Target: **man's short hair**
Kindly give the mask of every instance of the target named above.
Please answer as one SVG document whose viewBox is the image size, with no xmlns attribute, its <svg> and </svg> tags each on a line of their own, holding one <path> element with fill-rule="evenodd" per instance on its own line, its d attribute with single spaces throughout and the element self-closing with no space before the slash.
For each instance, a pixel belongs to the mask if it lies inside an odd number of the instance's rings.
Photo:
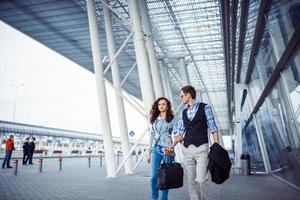
<svg viewBox="0 0 300 200">
<path fill-rule="evenodd" d="M 196 97 L 196 90 L 194 89 L 195 88 L 189 85 L 186 86 L 184 86 L 181 90 L 185 95 L 190 94 L 192 99 L 195 99 Z"/>
</svg>

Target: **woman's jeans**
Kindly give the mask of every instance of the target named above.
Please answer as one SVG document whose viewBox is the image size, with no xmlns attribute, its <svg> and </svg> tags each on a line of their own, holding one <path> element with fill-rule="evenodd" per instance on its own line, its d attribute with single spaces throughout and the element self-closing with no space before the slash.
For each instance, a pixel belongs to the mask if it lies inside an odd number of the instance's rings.
<svg viewBox="0 0 300 200">
<path fill-rule="evenodd" d="M 151 184 L 151 198 L 154 199 L 158 199 L 159 195 L 161 199 L 162 200 L 168 200 L 168 190 L 162 190 L 158 191 L 157 184 L 158 170 L 162 160 L 164 160 L 165 163 L 169 163 L 173 162 L 174 157 L 173 157 L 162 155 L 155 149 L 159 147 L 154 147 L 153 151 L 151 153 L 151 168 L 150 172 Z"/>
</svg>

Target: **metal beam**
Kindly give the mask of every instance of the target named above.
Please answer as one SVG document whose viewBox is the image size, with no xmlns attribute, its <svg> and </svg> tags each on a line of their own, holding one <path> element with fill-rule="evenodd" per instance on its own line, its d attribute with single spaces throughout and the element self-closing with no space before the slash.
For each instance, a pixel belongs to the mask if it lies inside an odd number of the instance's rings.
<svg viewBox="0 0 300 200">
<path fill-rule="evenodd" d="M 244 45 L 246 33 L 248 22 L 248 16 L 249 4 L 250 0 L 243 0 L 241 1 L 241 5 L 240 24 L 240 29 L 239 36 L 238 51 L 237 66 L 236 83 L 240 83 L 241 70 L 242 66 L 243 55 L 244 49 Z"/>
<path fill-rule="evenodd" d="M 125 46 L 133 34 L 133 30 L 132 30 L 129 35 L 118 50 L 117 51 L 111 59 L 110 62 L 104 71 L 104 74 L 108 73 L 107 72 L 115 61 Z"/>
<path fill-rule="evenodd" d="M 231 86 L 231 101 L 235 100 L 234 99 L 234 83 L 235 73 L 235 69 L 236 45 L 236 38 L 237 20 L 237 16 L 238 0 L 232 0 L 231 3 L 231 28 L 232 38 L 231 42 L 232 46 L 232 57 L 231 55 L 232 61 L 231 63 L 232 67 L 231 76 L 230 80 Z"/>
<path fill-rule="evenodd" d="M 260 107 L 263 103 L 265 99 L 273 88 L 276 82 L 280 76 L 280 72 L 284 70 L 287 66 L 288 63 L 293 57 L 297 51 L 297 50 L 300 45 L 300 25 L 299 22 L 285 50 L 279 60 L 271 76 L 264 89 L 255 106 L 252 112 L 252 114 L 253 114 L 257 113 Z"/>
<path fill-rule="evenodd" d="M 121 83 L 121 87 L 123 85 L 131 73 L 137 65 L 136 61 L 132 66 L 128 72 L 125 76 Z"/>
<path fill-rule="evenodd" d="M 256 24 L 255 28 L 255 32 L 253 40 L 252 45 L 247 72 L 245 82 L 245 84 L 249 84 L 251 80 L 252 71 L 253 71 L 255 64 L 255 62 L 254 62 L 260 46 L 262 39 L 266 23 L 267 18 L 266 16 L 270 9 L 272 4 L 273 0 L 262 0 L 260 5 L 258 15 Z"/>
<path fill-rule="evenodd" d="M 230 81 L 230 74 L 231 70 L 230 59 L 230 28 L 229 9 L 229 0 L 222 0 L 218 1 L 220 2 L 222 18 L 222 30 L 223 34 L 224 50 L 225 67 L 226 79 L 227 100 L 228 108 L 228 115 L 230 126 L 230 128 L 232 123 L 231 100 Z"/>
</svg>

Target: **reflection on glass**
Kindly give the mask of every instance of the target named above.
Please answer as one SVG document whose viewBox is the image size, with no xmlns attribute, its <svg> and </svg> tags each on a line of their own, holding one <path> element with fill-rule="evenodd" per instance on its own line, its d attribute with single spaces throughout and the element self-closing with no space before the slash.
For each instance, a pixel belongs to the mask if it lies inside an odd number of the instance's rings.
<svg viewBox="0 0 300 200">
<path fill-rule="evenodd" d="M 265 28 L 260 48 L 258 53 L 255 59 L 255 68 L 252 75 L 252 80 L 260 79 L 262 87 L 265 87 L 278 62 L 288 43 L 294 31 L 295 25 L 299 22 L 295 21 L 300 18 L 300 3 L 296 1 L 273 1 L 268 17 L 268 21 Z M 292 68 L 296 69 L 293 65 Z"/>
<path fill-rule="evenodd" d="M 282 87 L 282 82 L 283 81 L 279 80 L 261 107 L 256 115 L 258 118 L 259 122 L 265 142 L 268 156 L 270 161 L 271 169 L 278 175 L 290 182 L 300 186 L 300 147 L 300 140 L 296 130 L 293 122 L 291 118 L 288 100 L 284 95 Z"/>
<path fill-rule="evenodd" d="M 266 171 L 265 170 L 264 164 L 262 159 L 261 152 L 259 145 L 256 129 L 254 123 L 253 119 L 243 130 L 242 135 L 243 144 L 242 149 L 243 147 L 243 154 L 249 154 L 250 156 L 250 158 L 251 170 L 257 172 L 257 171 L 262 172 Z"/>
<path fill-rule="evenodd" d="M 283 71 L 282 76 L 286 87 L 287 95 L 289 99 L 291 106 L 295 123 L 299 128 L 300 126 L 300 77 L 300 49 L 298 49 L 298 51 L 295 56 L 287 66 L 287 68 Z M 298 132 L 299 134 L 299 130 L 298 128 Z"/>
</svg>

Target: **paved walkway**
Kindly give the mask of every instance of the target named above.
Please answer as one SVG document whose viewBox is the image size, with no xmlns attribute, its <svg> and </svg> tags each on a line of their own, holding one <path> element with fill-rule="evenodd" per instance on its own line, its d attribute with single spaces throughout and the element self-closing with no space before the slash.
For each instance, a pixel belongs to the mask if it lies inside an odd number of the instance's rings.
<svg viewBox="0 0 300 200">
<path fill-rule="evenodd" d="M 88 168 L 88 162 L 86 158 L 71 158 L 63 160 L 63 171 L 58 171 L 59 166 L 57 159 L 45 159 L 43 169 L 43 173 L 38 172 L 37 160 L 34 160 L 35 165 L 29 166 L 19 166 L 18 176 L 13 175 L 13 169 L 0 169 L 0 199 L 4 200 L 62 200 L 148 200 L 150 191 L 149 188 L 149 165 L 145 163 L 141 164 L 134 175 L 124 175 L 122 172 L 119 177 L 115 179 L 107 179 L 105 176 L 106 172 L 105 167 L 99 167 L 99 158 L 93 158 L 91 168 Z M 299 200 L 300 192 L 279 181 L 271 176 L 261 175 L 254 176 L 233 176 L 222 185 L 210 184 L 210 188 L 213 200 L 263 200 L 267 199 L 278 200 Z M 170 191 L 169 200 L 189 200 L 186 185 L 182 188 Z"/>
</svg>

